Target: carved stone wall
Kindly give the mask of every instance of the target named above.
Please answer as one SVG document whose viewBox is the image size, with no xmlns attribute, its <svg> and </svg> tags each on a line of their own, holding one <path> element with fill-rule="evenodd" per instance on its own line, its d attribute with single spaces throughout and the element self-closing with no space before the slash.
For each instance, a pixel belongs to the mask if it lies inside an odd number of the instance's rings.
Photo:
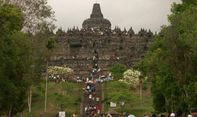
<svg viewBox="0 0 197 117">
<path fill-rule="evenodd" d="M 111 30 L 111 24 L 109 20 L 103 18 L 103 15 L 100 8 L 100 4 L 94 4 L 93 8 L 92 13 L 89 19 L 85 20 L 83 23 L 83 28 L 81 29 L 76 28 L 70 29 L 66 32 L 59 30 L 57 31 L 56 35 L 58 39 L 57 45 L 54 51 L 54 56 L 51 57 L 50 65 L 66 65 L 72 68 L 79 74 L 84 74 L 91 70 L 92 66 L 92 57 L 97 53 L 99 59 L 98 62 L 98 66 L 102 69 L 100 70 L 106 71 L 115 64 L 118 63 L 124 64 L 130 67 L 142 58 L 149 47 L 154 37 L 153 33 L 149 29 L 149 31 L 142 29 L 136 35 L 132 28 L 127 31 L 125 28 L 122 32 L 121 28 L 115 27 L 115 29 Z"/>
<path fill-rule="evenodd" d="M 143 57 L 154 37 L 152 33 L 147 31 L 144 32 L 139 34 L 134 34 L 130 35 L 129 32 L 121 31 L 118 34 L 115 30 L 105 31 L 106 32 L 95 30 L 74 30 L 74 29 L 65 33 L 59 37 L 58 38 L 58 42 L 56 47 L 54 51 L 55 53 L 53 57 L 51 57 L 51 65 L 67 65 L 67 66 L 72 68 L 77 71 L 81 71 L 90 70 L 91 66 L 92 58 L 93 57 L 95 52 L 98 53 L 99 58 L 98 65 L 101 69 L 105 70 L 109 70 L 110 67 L 115 64 L 118 63 L 124 64 L 131 67 L 133 65 Z M 87 72 L 82 72 L 85 73 Z"/>
</svg>

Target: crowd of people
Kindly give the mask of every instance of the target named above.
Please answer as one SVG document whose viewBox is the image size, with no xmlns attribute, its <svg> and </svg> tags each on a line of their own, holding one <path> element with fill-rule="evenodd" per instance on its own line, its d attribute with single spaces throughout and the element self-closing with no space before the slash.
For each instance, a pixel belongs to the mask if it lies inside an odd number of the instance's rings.
<svg viewBox="0 0 197 117">
<path fill-rule="evenodd" d="M 100 76 L 99 75 L 100 69 L 98 66 L 98 54 L 95 50 L 94 55 L 92 58 L 92 62 L 93 66 L 91 71 L 90 72 L 90 76 L 86 79 L 85 86 L 85 94 L 84 98 L 86 98 L 84 103 L 84 115 L 87 117 L 98 117 L 100 115 L 101 111 L 101 106 L 102 108 L 100 101 L 101 96 L 101 92 L 99 92 L 99 87 L 97 83 L 95 82 L 96 77 Z"/>
</svg>

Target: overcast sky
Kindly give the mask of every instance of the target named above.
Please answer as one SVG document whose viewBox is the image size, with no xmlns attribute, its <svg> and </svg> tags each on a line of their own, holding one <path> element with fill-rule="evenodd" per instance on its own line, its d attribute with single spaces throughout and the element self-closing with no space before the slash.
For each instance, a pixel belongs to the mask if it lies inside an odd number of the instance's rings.
<svg viewBox="0 0 197 117">
<path fill-rule="evenodd" d="M 150 29 L 154 32 L 159 31 L 161 26 L 164 25 L 168 24 L 167 15 L 171 14 L 170 13 L 171 4 L 174 2 L 180 2 L 180 0 L 97 0 L 98 3 L 100 3 L 102 12 L 105 18 L 109 19 L 110 20 L 112 24 L 112 29 L 114 26 L 118 26 L 123 29 L 125 26 L 128 30 L 132 25 L 133 28 L 136 32 L 140 30 L 140 28 Z M 92 10 L 93 4 L 97 1 L 95 0 L 48 0 L 49 5 L 52 7 L 55 12 L 55 16 L 57 20 L 55 24 L 59 27 L 61 27 L 65 30 L 74 26 L 78 26 L 80 29 L 82 26 L 82 24 L 85 19 L 89 18 Z"/>
</svg>

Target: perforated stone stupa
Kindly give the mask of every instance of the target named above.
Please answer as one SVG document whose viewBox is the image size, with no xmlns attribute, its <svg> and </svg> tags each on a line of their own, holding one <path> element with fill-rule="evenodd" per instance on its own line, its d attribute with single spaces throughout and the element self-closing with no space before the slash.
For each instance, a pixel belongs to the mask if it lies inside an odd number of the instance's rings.
<svg viewBox="0 0 197 117">
<path fill-rule="evenodd" d="M 110 21 L 104 18 L 102 13 L 101 11 L 100 4 L 96 3 L 93 5 L 92 14 L 91 13 L 90 18 L 87 19 L 83 22 L 82 27 L 85 29 L 91 28 L 96 29 L 109 29 L 111 28 L 111 24 Z"/>
</svg>

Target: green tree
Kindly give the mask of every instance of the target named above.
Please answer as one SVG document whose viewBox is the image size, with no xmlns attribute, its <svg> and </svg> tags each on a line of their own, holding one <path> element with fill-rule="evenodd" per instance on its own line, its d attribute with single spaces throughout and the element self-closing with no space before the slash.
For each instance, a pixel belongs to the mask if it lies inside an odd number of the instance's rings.
<svg viewBox="0 0 197 117">
<path fill-rule="evenodd" d="M 183 0 L 183 4 L 174 4 L 172 10 L 173 14 L 169 16 L 169 20 L 171 24 L 169 26 L 165 26 L 160 33 L 156 38 L 145 58 L 140 62 L 139 67 L 141 70 L 151 78 L 152 82 L 152 90 L 154 106 L 156 111 L 161 112 L 172 112 L 181 111 L 185 113 L 189 112 L 190 108 L 197 105 L 197 94 L 196 89 L 197 75 L 196 71 L 197 67 L 197 39 L 196 41 L 197 24 L 196 19 L 197 21 L 197 0 Z M 159 98 L 162 101 L 158 101 Z"/>
<path fill-rule="evenodd" d="M 0 15 L 0 17 L 4 17 L 0 19 L 0 27 L 2 27 L 0 30 L 0 36 L 5 37 L 3 38 L 7 37 L 13 33 L 11 32 L 22 30 L 29 33 L 28 37 L 31 41 L 31 55 L 29 56 L 29 60 L 31 60 L 31 64 L 29 69 L 29 73 L 27 75 L 29 81 L 27 82 L 31 83 L 28 88 L 29 91 L 28 96 L 28 102 L 29 112 L 31 112 L 32 89 L 32 85 L 38 84 L 40 79 L 42 72 L 43 74 L 43 69 L 45 69 L 43 63 L 45 63 L 46 56 L 45 56 L 48 50 L 47 50 L 46 46 L 48 43 L 52 43 L 55 41 L 49 37 L 53 36 L 53 31 L 55 27 L 53 24 L 54 18 L 54 13 L 49 5 L 47 5 L 47 0 L 35 0 L 31 1 L 21 0 L 0 0 L 0 6 L 13 5 L 18 7 L 3 9 L 7 11 L 3 11 L 1 8 L 0 12 L 4 15 Z M 4 45 L 2 40 L 1 45 Z M 18 9 L 16 10 L 11 10 L 13 9 Z M 20 10 L 23 12 L 18 12 Z M 20 25 L 18 24 L 16 23 L 20 23 Z M 23 22 L 19 22 L 22 21 L 23 19 Z M 16 14 L 19 13 L 21 14 Z"/>
<path fill-rule="evenodd" d="M 110 70 L 111 71 L 113 76 L 114 76 L 115 79 L 119 79 L 123 77 L 123 73 L 127 70 L 127 67 L 125 65 L 121 64 L 116 64 L 113 66 L 112 67 Z"/>
<path fill-rule="evenodd" d="M 52 31 L 55 27 L 53 23 L 55 21 L 54 16 L 54 12 L 53 12 L 51 7 L 48 5 L 47 0 L 0 0 L 0 5 L 7 4 L 15 5 L 18 6 L 23 13 L 24 22 L 23 23 L 23 31 L 34 34 L 43 30 L 43 27 L 47 26 L 48 28 L 49 26 Z"/>
<path fill-rule="evenodd" d="M 29 68 L 30 62 L 29 63 L 30 47 L 30 42 L 28 39 L 27 35 L 21 32 L 20 31 L 22 27 L 23 21 L 23 17 L 22 13 L 19 8 L 11 5 L 9 5 L 3 4 L 5 5 L 0 5 L 0 18 L 1 24 L 0 34 L 2 34 L 0 37 L 0 48 L 1 46 L 0 55 L 0 64 L 1 62 L 0 71 L 0 114 L 2 115 L 6 115 L 10 117 L 15 114 L 22 111 L 24 109 L 25 105 L 25 101 L 27 88 L 29 84 L 27 78 L 26 80 L 26 76 L 29 72 Z"/>
<path fill-rule="evenodd" d="M 143 94 L 142 96 L 143 92 L 142 94 L 143 89 L 143 85 L 144 81 L 148 78 L 146 77 L 144 77 L 141 73 L 140 71 L 133 69 L 128 69 L 128 70 L 124 72 L 123 77 L 121 80 L 126 83 L 130 85 L 130 87 L 135 88 L 139 87 L 139 91 L 141 103 L 141 107 L 142 106 L 142 102 Z"/>
<path fill-rule="evenodd" d="M 10 5 L 2 5 L 4 6 L 0 6 L 0 15 L 1 13 L 0 18 L 0 35 L 1 39 L 7 37 L 5 36 L 9 36 L 15 31 L 17 31 L 21 29 L 23 25 L 23 21 L 22 12 L 20 12 L 20 9 L 16 7 L 14 7 Z M 1 41 L 3 41 L 2 39 Z"/>
</svg>

